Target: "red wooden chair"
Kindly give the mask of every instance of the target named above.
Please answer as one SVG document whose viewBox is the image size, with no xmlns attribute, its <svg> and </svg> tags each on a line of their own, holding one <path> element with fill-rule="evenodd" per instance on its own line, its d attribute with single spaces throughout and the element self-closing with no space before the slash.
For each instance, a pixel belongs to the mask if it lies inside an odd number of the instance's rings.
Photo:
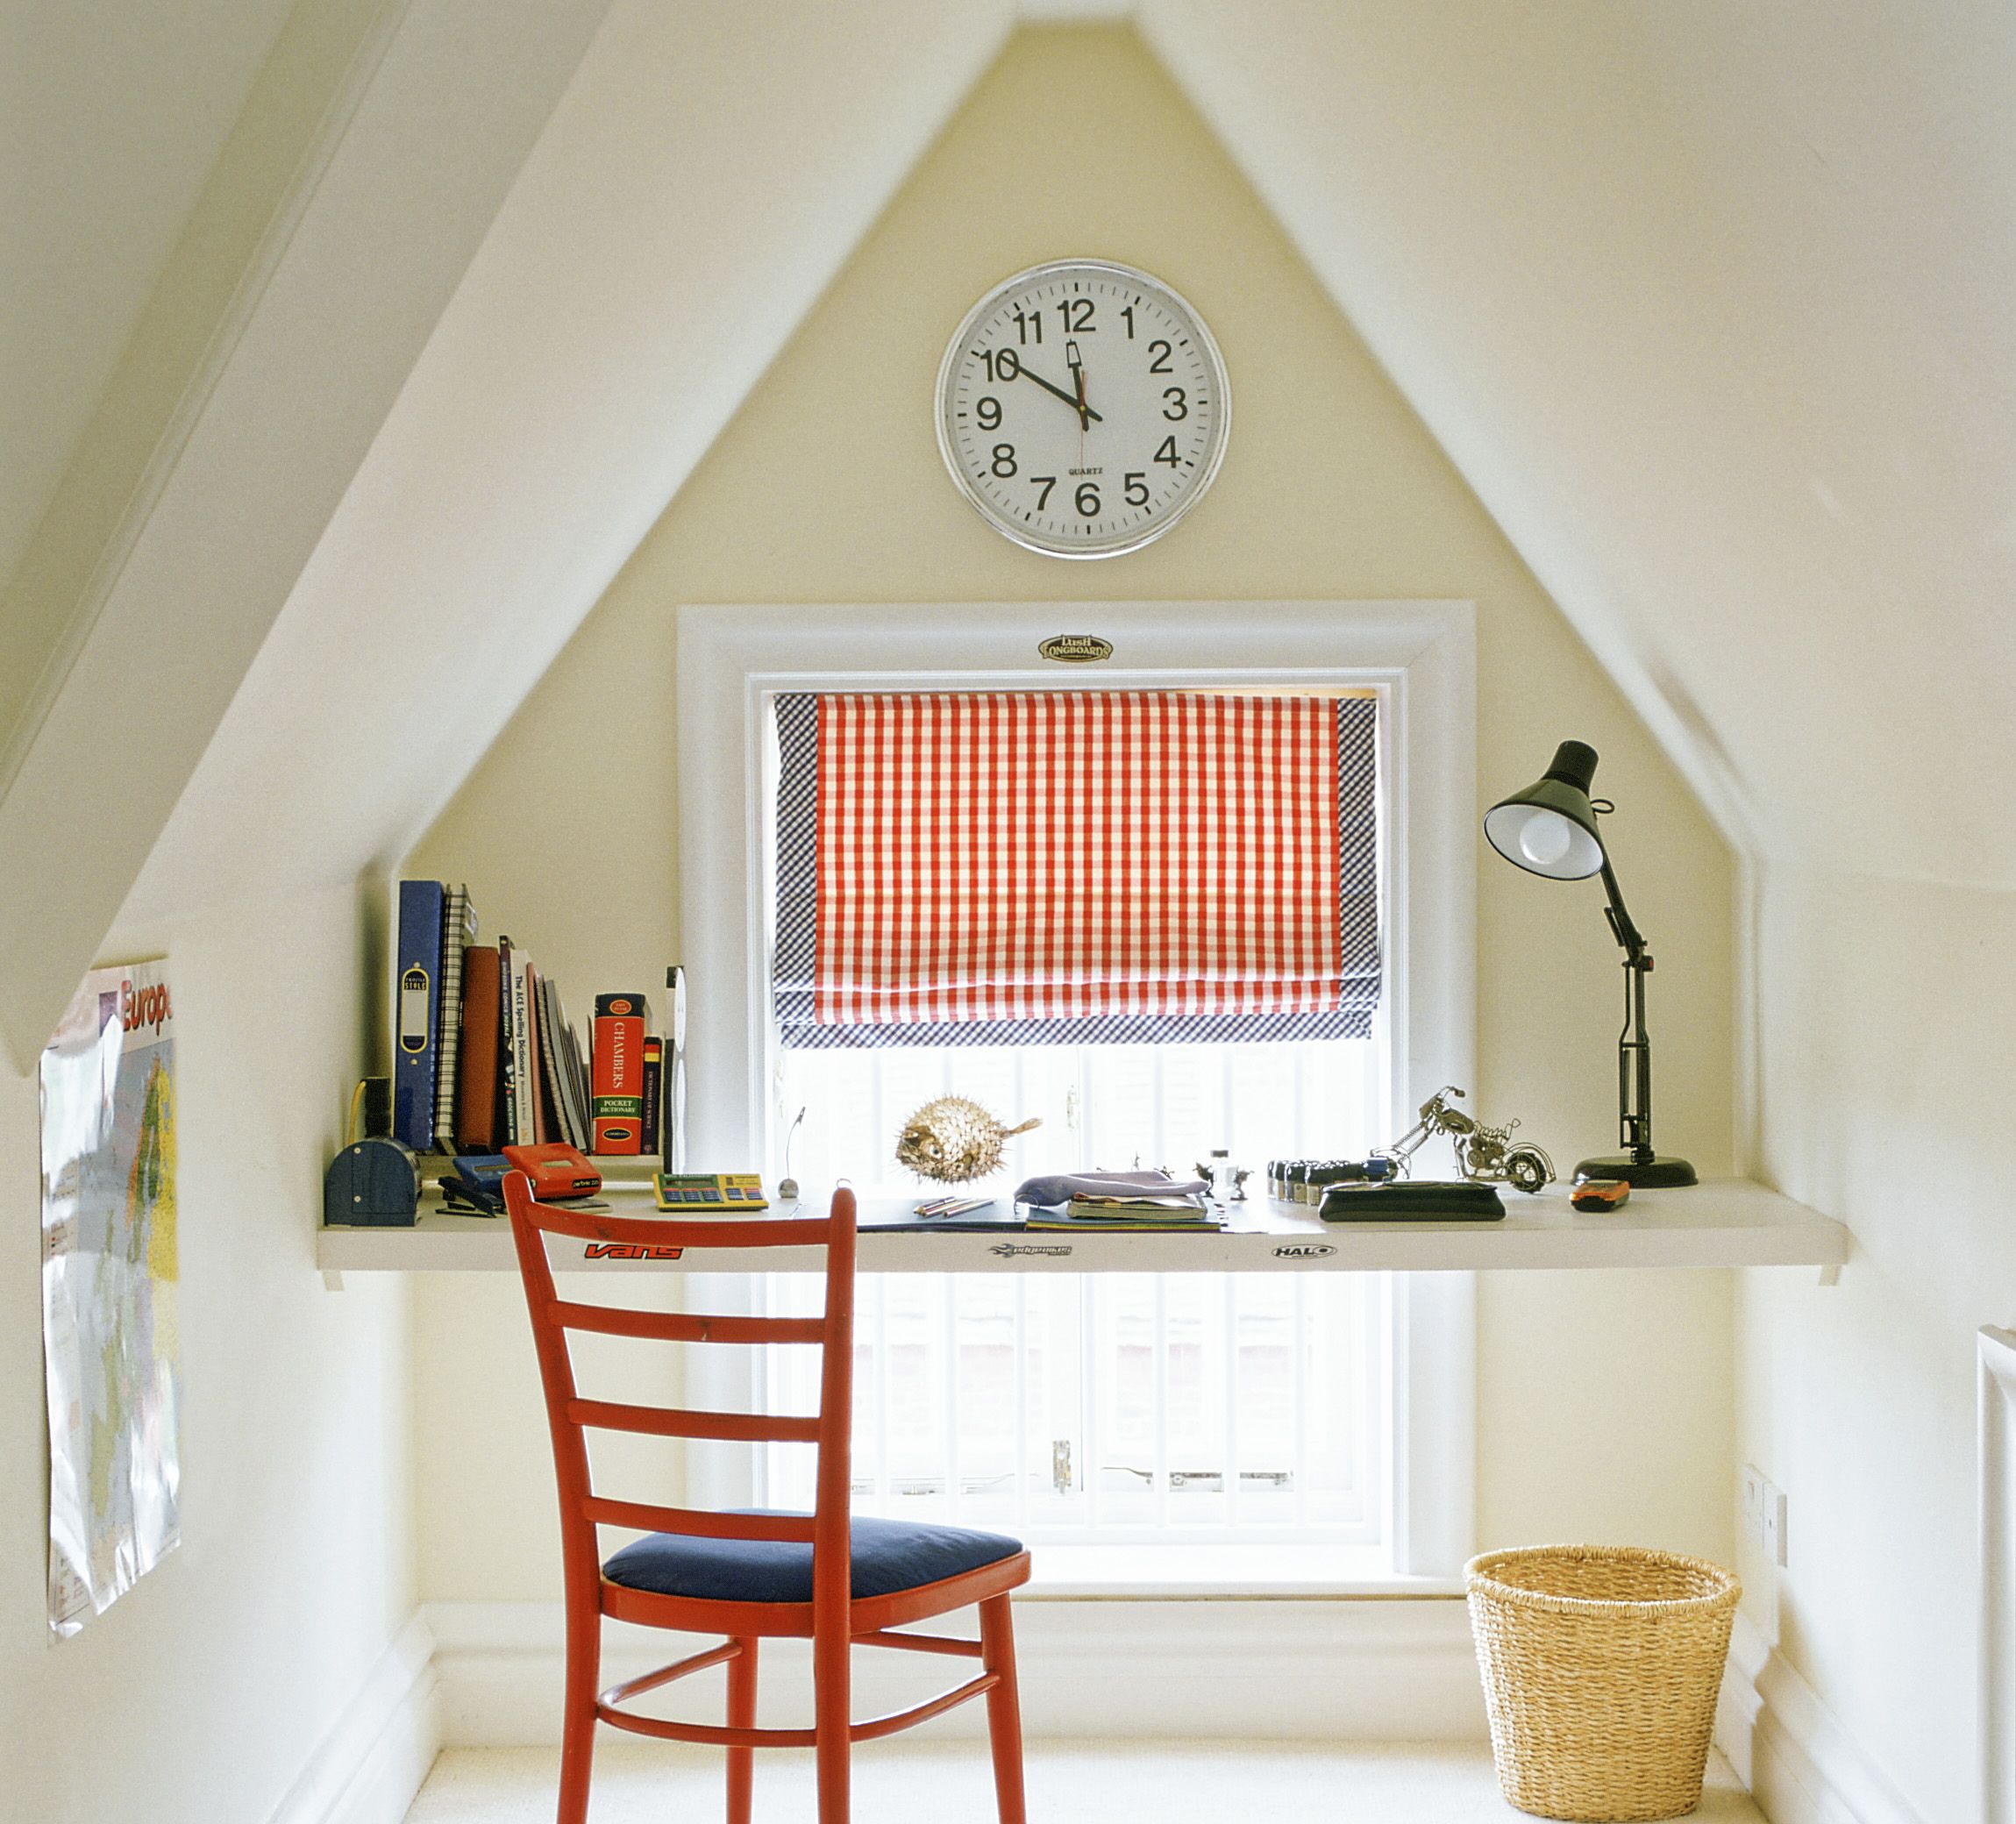
<svg viewBox="0 0 2016 1824">
<path fill-rule="evenodd" d="M 849 1518 L 856 1209 L 851 1191 L 839 1190 L 827 1218 L 643 1219 L 556 1208 L 533 1201 L 526 1177 L 513 1172 L 504 1183 L 549 1414 L 560 1504 L 567 1627 L 566 1696 L 558 1824 L 584 1824 L 596 1722 L 647 1735 L 727 1748 L 729 1824 L 749 1822 L 754 1748 L 815 1748 L 820 1824 L 848 1820 L 850 1744 L 889 1735 L 980 1695 L 987 1698 L 1000 1824 L 1025 1824 L 1020 1728 L 1008 1592 L 1029 1579 L 1029 1557 L 1016 1540 L 971 1530 Z M 822 1319 L 659 1314 L 559 1300 L 545 1249 L 545 1236 L 697 1250 L 819 1244 L 827 1249 L 826 1309 Z M 685 1343 L 816 1343 L 823 1350 L 820 1408 L 816 1418 L 690 1411 L 579 1398 L 566 1334 L 572 1329 Z M 817 1449 L 814 1514 L 696 1511 L 615 1499 L 594 1493 L 584 1434 L 592 1429 L 711 1440 L 809 1442 Z M 908 1710 L 857 1723 L 850 1720 L 850 1647 L 858 1644 L 979 1658 L 980 1675 Z M 816 1726 L 792 1729 L 756 1728 L 758 1643 L 765 1636 L 809 1637 L 812 1642 Z M 602 1617 L 726 1637 L 723 1644 L 597 1693 Z M 728 1667 L 726 1727 L 661 1721 L 622 1707 L 636 1696 L 718 1664 Z M 908 1624 L 977 1602 L 979 1641 L 895 1632 Z M 603 1524 L 649 1533 L 602 1561 L 596 1528 Z"/>
</svg>

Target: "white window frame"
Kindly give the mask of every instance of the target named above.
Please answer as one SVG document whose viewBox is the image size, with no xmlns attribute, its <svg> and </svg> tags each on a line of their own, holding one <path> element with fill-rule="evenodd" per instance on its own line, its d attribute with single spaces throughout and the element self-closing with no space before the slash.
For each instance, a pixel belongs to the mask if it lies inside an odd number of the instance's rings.
<svg viewBox="0 0 2016 1824">
<path fill-rule="evenodd" d="M 1400 1118 L 1444 1082 L 1474 1082 L 1475 928 L 1475 616 L 1472 603 L 1455 601 L 1219 602 L 821 605 L 681 604 L 676 611 L 681 948 L 687 981 L 688 1150 L 694 1159 L 741 1168 L 766 1151 L 766 962 L 755 935 L 764 930 L 764 700 L 773 692 L 802 689 L 1304 688 L 1371 687 L 1380 689 L 1388 830 L 1386 1019 Z M 1475 1290 L 1471 1272 L 1395 1274 L 1390 1531 L 1396 1584 L 1457 1580 L 1474 1543 Z M 690 1497 L 711 1504 L 749 1500 L 752 1454 L 697 1448 L 687 1459 Z M 698 1404 L 747 1400 L 747 1366 L 701 1351 L 689 1372 Z M 1097 633 L 1114 645 L 1110 660 L 1080 666 L 1042 660 L 1037 644 L 1056 633 Z M 710 1275 L 698 1299 L 716 1310 L 748 1301 L 746 1278 Z"/>
</svg>

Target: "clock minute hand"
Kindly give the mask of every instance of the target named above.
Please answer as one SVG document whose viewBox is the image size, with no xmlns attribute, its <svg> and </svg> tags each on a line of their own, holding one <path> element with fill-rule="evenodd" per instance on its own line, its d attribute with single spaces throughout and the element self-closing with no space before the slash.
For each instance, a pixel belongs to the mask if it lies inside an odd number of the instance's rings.
<svg viewBox="0 0 2016 1824">
<path fill-rule="evenodd" d="M 1069 405 L 1075 414 L 1080 411 L 1080 401 L 1073 395 L 1044 379 L 1025 367 L 1018 363 L 1017 373 L 1019 377 L 1028 378 Z M 1102 421 L 1101 414 L 1086 406 L 1083 414 L 1090 419 Z"/>
<path fill-rule="evenodd" d="M 1088 428 L 1091 413 L 1086 399 L 1086 386 L 1084 368 L 1076 341 L 1067 340 L 1065 346 L 1068 367 L 1072 374 L 1076 389 L 1076 408 L 1080 417 L 1081 433 Z"/>
</svg>

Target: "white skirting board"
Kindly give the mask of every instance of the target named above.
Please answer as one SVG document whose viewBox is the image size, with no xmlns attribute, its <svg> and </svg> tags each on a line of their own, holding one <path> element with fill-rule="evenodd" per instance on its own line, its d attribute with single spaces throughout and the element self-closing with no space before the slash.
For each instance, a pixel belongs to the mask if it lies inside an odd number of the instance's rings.
<svg viewBox="0 0 2016 1824">
<path fill-rule="evenodd" d="M 1083 1736 L 1300 1738 L 1341 1740 L 1479 1740 L 1486 1732 L 1464 1603 L 1451 1599 L 1083 1600 L 1039 1598 L 1015 1604 L 1015 1628 L 1026 1735 L 1033 1738 Z M 440 1747 L 545 1745 L 557 1742 L 565 1628 L 559 1603 L 430 1604 L 393 1642 L 268 1824 L 399 1824 Z M 1739 1614 L 1717 1719 L 1716 1742 L 1774 1824 L 1927 1824 L 1794 1671 Z M 855 1655 L 854 1714 L 863 1716 L 917 1699 L 949 1664 L 937 1658 L 860 1649 Z M 766 1645 L 765 1723 L 809 1719 L 809 1665 L 801 1642 Z M 605 1627 L 605 1684 L 680 1656 L 681 1638 L 612 1624 Z M 711 1717 L 721 1701 L 718 1672 L 694 1679 L 680 1714 Z M 971 1704 L 924 1728 L 945 1736 L 983 1734 L 984 1707 Z"/>
<path fill-rule="evenodd" d="M 433 1637 L 423 1615 L 417 1614 L 388 1648 L 355 1697 L 327 1735 L 289 1792 L 271 1815 L 268 1824 L 401 1824 L 441 1747 Z"/>
<path fill-rule="evenodd" d="M 1338 1740 L 1482 1740 L 1485 1733 L 1481 1690 L 1464 1603 L 1459 1599 L 1084 1600 L 1035 1598 L 1015 1604 L 1015 1626 L 1024 1729 L 1027 1736 L 1287 1737 Z M 435 1603 L 424 1611 L 436 1643 L 443 1742 L 446 1746 L 525 1746 L 557 1742 L 562 1685 L 564 1614 L 559 1603 Z M 956 1660 L 864 1648 L 853 1654 L 852 1714 L 860 1718 L 901 1707 L 942 1687 Z M 809 1657 L 801 1642 L 764 1643 L 761 1721 L 767 1726 L 810 1721 Z M 695 1651 L 685 1637 L 605 1624 L 603 1685 Z M 673 1694 L 673 1714 L 718 1721 L 723 1688 L 719 1671 L 700 1674 Z M 984 1735 L 984 1706 L 974 1702 L 923 1727 L 944 1736 Z M 954 1616 L 919 1631 L 972 1633 L 971 1616 Z"/>
<path fill-rule="evenodd" d="M 1799 1673 L 1770 1647 L 1755 1624 L 1739 1611 L 1716 1720 L 1715 1742 L 1772 1824 L 1925 1824 L 1925 1820 L 1863 1750 Z"/>
</svg>

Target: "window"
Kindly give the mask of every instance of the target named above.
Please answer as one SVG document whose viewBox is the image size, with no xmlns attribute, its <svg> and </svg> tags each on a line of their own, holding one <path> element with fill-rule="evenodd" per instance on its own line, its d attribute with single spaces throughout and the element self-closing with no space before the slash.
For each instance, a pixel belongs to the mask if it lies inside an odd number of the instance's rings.
<svg viewBox="0 0 2016 1824">
<path fill-rule="evenodd" d="M 780 1164 L 787 1115 L 808 1108 L 792 1164 L 809 1183 L 844 1172 L 864 1191 L 916 1192 L 886 1156 L 900 1117 L 928 1095 L 957 1087 L 1012 1118 L 1044 1115 L 1007 1169 L 1142 1161 L 1185 1167 L 1203 1146 L 1227 1144 L 1249 1165 L 1279 1151 L 1358 1150 L 1386 1132 L 1421 1076 L 1467 1072 L 1470 856 L 1469 615 L 1460 605 L 1180 605 L 1121 609 L 681 609 L 682 919 L 690 981 L 695 1157 Z M 1038 639 L 1083 618 L 1135 662 L 1102 667 L 1089 693 L 1233 693 L 1378 701 L 1394 766 L 1391 994 L 1383 1014 L 1346 995 L 1297 1000 L 1293 966 L 1221 993 L 1230 1003 L 1199 1006 L 1194 981 L 1150 990 L 1135 973 L 1122 1007 L 1045 1004 L 1083 984 L 1016 978 L 1028 994 L 964 1033 L 919 1030 L 931 1044 L 887 1044 L 887 1011 L 836 1044 L 778 1044 L 779 1032 L 815 994 L 779 931 L 777 981 L 769 978 L 767 731 L 775 702 L 825 688 L 857 694 L 1058 693 L 1060 670 L 1029 659 Z M 1292 1275 L 1252 1283 L 1207 1274 L 1069 1276 L 864 1279 L 856 1495 L 863 1506 L 1020 1528 L 1037 1542 L 1266 1540 L 1373 1548 L 1389 1572 L 1450 1576 L 1468 1547 L 1470 1448 L 1468 1276 Z M 734 1462 L 720 1451 L 692 1468 L 696 1499 L 794 1499 L 787 1463 Z M 1286 1022 L 1273 1033 L 1247 1022 L 1171 1044 L 1154 1021 L 1257 1015 Z M 1116 1044 L 1065 1018 L 1146 1021 Z M 784 1302 L 811 1294 L 781 1279 L 746 1294 Z M 1328 1018 L 1327 1035 L 1299 1036 L 1293 1022 Z M 1340 1012 L 1363 1037 L 1336 1037 Z"/>
<path fill-rule="evenodd" d="M 1038 1127 L 986 1185 L 999 1197 L 1034 1173 L 1161 1163 L 1180 1175 L 1214 1143 L 1241 1158 L 1365 1149 L 1374 1141 L 1386 1048 L 1374 1038 L 1379 985 L 1376 694 L 1073 691 L 777 695 L 774 698 L 772 975 L 778 1118 L 796 1140 L 794 1168 L 816 1186 L 846 1179 L 869 1197 L 921 1194 L 892 1155 L 901 1119 L 930 1096 L 957 1091 Z M 1009 1527 L 1034 1544 L 1384 1545 L 1387 1412 L 1384 1279 L 1150 1275 L 1046 1277 L 1019 1288 L 985 1279 L 865 1275 L 860 1293 L 855 1505 L 863 1511 Z M 764 1497 L 789 1507 L 811 1500 L 806 1452 L 772 1448 Z M 816 1310 L 819 1288 L 778 1280 L 767 1287 L 773 1310 Z M 801 1351 L 774 1350 L 766 1364 L 773 1377 L 802 1379 Z"/>
<path fill-rule="evenodd" d="M 859 1511 L 996 1527 L 1044 1546 L 1301 1547 L 1300 1560 L 1371 1563 L 1387 1542 L 1390 1326 L 1386 1275 L 863 1275 L 857 1324 L 856 1504 Z M 780 1053 L 784 1104 L 810 1108 L 793 1158 L 810 1183 L 848 1175 L 865 1194 L 918 1195 L 889 1160 L 889 1137 L 911 1107 L 951 1086 L 1018 1115 L 1041 1112 L 1044 1126 L 1015 1141 L 998 1187 L 1039 1171 L 1160 1160 L 1186 1169 L 1186 1136 L 1230 1137 L 1242 1158 L 1263 1158 L 1240 1136 L 1353 1132 L 1374 1085 L 1371 1042 L 1286 1043 L 790 1051 Z M 778 1447 L 767 1463 L 766 1498 L 789 1507 L 809 1500 L 806 1453 Z M 803 1350 L 776 1350 L 771 1357 L 786 1396 L 809 1408 L 816 1398 Z M 773 1311 L 816 1312 L 817 1280 L 779 1278 L 766 1286 Z"/>
</svg>

